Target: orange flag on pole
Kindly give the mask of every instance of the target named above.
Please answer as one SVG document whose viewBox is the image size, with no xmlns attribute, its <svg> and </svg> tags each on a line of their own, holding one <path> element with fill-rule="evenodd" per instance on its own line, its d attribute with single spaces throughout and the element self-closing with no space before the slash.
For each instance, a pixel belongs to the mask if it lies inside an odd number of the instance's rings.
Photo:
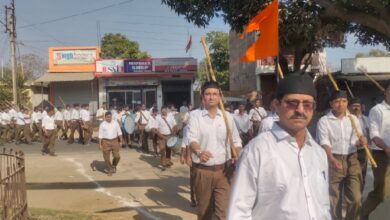
<svg viewBox="0 0 390 220">
<path fill-rule="evenodd" d="M 278 29 L 279 23 L 279 18 L 278 13 L 279 5 L 278 0 L 275 0 L 270 4 L 250 21 L 246 28 L 241 35 L 240 38 L 243 39 L 243 33 L 250 33 L 254 31 L 259 31 L 260 35 L 256 41 L 247 49 L 245 56 L 241 57 L 241 61 L 249 62 L 254 61 L 265 58 L 271 56 L 277 56 L 279 52 L 279 33 Z"/>
</svg>

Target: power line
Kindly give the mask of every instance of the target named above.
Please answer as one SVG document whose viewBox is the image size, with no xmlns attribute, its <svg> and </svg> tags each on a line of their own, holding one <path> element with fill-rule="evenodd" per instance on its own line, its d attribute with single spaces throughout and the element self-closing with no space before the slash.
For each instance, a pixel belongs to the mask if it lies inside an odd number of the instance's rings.
<svg viewBox="0 0 390 220">
<path fill-rule="evenodd" d="M 116 3 L 115 3 L 98 8 L 89 10 L 82 12 L 70 15 L 57 18 L 49 20 L 44 21 L 39 23 L 24 25 L 25 26 L 20 26 L 19 29 L 37 26 L 38 25 L 42 25 L 56 22 L 68 19 L 75 17 L 81 16 L 93 13 L 120 5 L 127 4 L 134 1 L 135 0 L 127 0 Z"/>
</svg>

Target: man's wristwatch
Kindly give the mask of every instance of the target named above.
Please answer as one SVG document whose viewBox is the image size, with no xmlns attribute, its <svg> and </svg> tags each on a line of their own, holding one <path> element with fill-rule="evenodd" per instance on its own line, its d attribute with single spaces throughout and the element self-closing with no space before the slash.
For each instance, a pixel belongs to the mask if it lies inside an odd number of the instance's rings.
<svg viewBox="0 0 390 220">
<path fill-rule="evenodd" d="M 200 150 L 196 150 L 196 154 L 198 157 L 199 158 L 200 158 L 200 154 L 203 152 Z"/>
</svg>

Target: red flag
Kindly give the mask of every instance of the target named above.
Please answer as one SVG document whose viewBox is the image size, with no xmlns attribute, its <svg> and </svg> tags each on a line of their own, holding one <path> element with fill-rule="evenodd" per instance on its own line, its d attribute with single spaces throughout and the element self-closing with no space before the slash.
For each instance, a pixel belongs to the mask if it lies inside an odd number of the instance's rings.
<svg viewBox="0 0 390 220">
<path fill-rule="evenodd" d="M 243 39 L 243 33 L 250 33 L 254 31 L 259 31 L 260 35 L 256 41 L 247 50 L 245 56 L 241 57 L 241 61 L 249 62 L 254 61 L 265 58 L 269 56 L 277 56 L 279 52 L 279 36 L 278 27 L 279 23 L 278 12 L 279 7 L 278 0 L 275 0 L 270 4 L 250 21 L 240 38 Z"/>
<path fill-rule="evenodd" d="M 190 35 L 186 48 L 185 47 L 186 53 L 187 53 L 191 47 L 192 45 L 192 35 Z"/>
</svg>

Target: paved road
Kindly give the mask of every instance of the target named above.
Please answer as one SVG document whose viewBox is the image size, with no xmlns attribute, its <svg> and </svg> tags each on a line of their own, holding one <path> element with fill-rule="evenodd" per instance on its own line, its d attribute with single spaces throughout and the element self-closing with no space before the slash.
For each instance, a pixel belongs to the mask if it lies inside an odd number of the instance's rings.
<svg viewBox="0 0 390 220">
<path fill-rule="evenodd" d="M 40 152 L 40 144 L 16 146 L 12 143 L 7 148 L 19 149 L 24 151 L 26 155 L 26 170 L 28 190 L 28 201 L 30 207 L 81 211 L 105 216 L 106 219 L 145 219 L 165 219 L 170 220 L 183 219 L 187 220 L 196 219 L 195 208 L 189 207 L 189 172 L 186 166 L 179 164 L 177 155 L 174 159 L 175 165 L 170 169 L 163 171 L 158 166 L 158 159 L 151 155 L 141 153 L 134 149 L 121 149 L 121 162 L 118 167 L 118 173 L 109 178 L 105 173 L 102 156 L 95 143 L 90 146 L 83 146 L 78 144 L 68 145 L 61 140 L 56 146 L 58 157 L 41 156 Z M 390 199 L 379 206 L 370 218 L 377 220 L 388 220 L 388 210 L 390 210 Z M 369 168 L 366 182 L 365 195 L 372 189 L 372 173 Z M 91 170 L 91 163 L 95 167 L 96 171 Z"/>
</svg>

